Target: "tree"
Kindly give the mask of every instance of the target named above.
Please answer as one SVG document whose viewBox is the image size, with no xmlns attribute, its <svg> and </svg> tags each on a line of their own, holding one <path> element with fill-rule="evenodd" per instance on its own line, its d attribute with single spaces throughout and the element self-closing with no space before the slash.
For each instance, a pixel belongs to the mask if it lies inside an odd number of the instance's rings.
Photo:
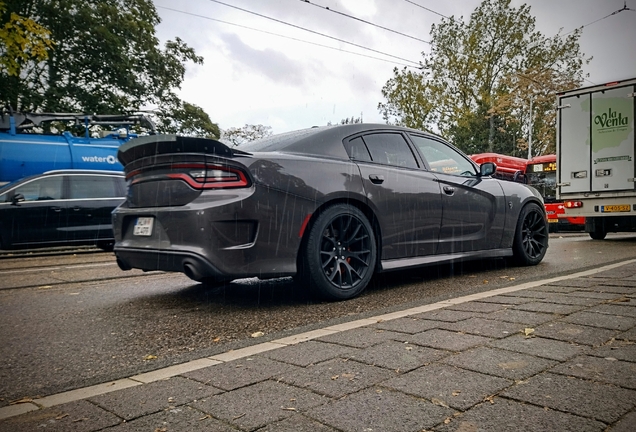
<svg viewBox="0 0 636 432">
<path fill-rule="evenodd" d="M 270 126 L 265 126 L 261 124 L 247 124 L 241 128 L 230 128 L 222 132 L 222 139 L 229 142 L 234 146 L 238 146 L 242 144 L 272 135 L 272 131 Z"/>
<path fill-rule="evenodd" d="M 165 114 L 174 110 L 176 115 L 172 122 L 159 122 L 179 131 L 179 116 L 188 111 L 175 92 L 183 82 L 186 62 L 201 64 L 204 60 L 180 38 L 167 42 L 161 47 L 154 31 L 160 20 L 152 0 L 5 0 L 7 6 L 2 18 L 4 23 L 13 14 L 25 17 L 48 29 L 51 45 L 47 47 L 47 58 L 37 57 L 12 56 L 18 72 L 11 74 L 3 70 L 0 74 L 0 102 L 24 111 L 111 113 L 129 113 L 145 108 L 157 108 Z M 198 114 L 203 111 L 196 106 Z M 192 122 L 197 117 L 189 117 Z M 191 125 L 186 128 L 193 131 Z"/>
<path fill-rule="evenodd" d="M 164 133 L 220 139 L 221 134 L 219 126 L 211 121 L 207 113 L 201 108 L 195 105 L 185 102 L 178 101 L 177 106 L 172 105 L 169 110 L 163 109 L 156 114 L 157 118 L 157 129 Z"/>
<path fill-rule="evenodd" d="M 3 24 L 0 28 L 0 72 L 9 76 L 17 76 L 21 69 L 20 65 L 32 60 L 36 62 L 45 61 L 48 57 L 48 49 L 52 48 L 53 43 L 49 37 L 51 32 L 31 19 L 26 18 L 13 12 L 8 13 L 5 2 L 0 1 L 0 16 Z"/>
<path fill-rule="evenodd" d="M 579 86 L 583 79 L 582 65 L 585 60 L 579 46 L 580 29 L 567 36 L 556 35 L 550 38 L 535 30 L 535 18 L 531 15 L 529 6 L 525 4 L 517 8 L 510 8 L 510 0 L 484 0 L 465 23 L 462 17 L 443 18 L 440 24 L 431 27 L 431 53 L 424 56 L 421 71 L 397 70 L 381 91 L 388 101 L 378 106 L 387 121 L 423 129 L 436 129 L 465 151 L 473 153 L 487 151 L 509 153 L 513 147 L 521 144 L 516 140 L 528 130 L 521 118 L 524 114 L 518 105 L 524 97 L 522 93 L 527 84 L 518 85 L 525 74 L 535 74 L 542 80 L 550 80 L 533 90 L 537 92 Z M 550 106 L 533 104 L 533 117 L 542 118 Z M 514 101 L 508 97 L 512 92 L 516 95 Z M 525 115 L 529 112 L 527 105 Z"/>
<path fill-rule="evenodd" d="M 353 117 L 346 117 L 343 119 L 341 119 L 339 123 L 335 123 L 336 125 L 341 124 L 339 125 L 352 124 L 359 124 L 363 123 L 362 118 L 363 117 L 357 117 L 351 116 Z M 332 126 L 333 125 L 331 121 L 330 120 L 327 124 L 328 126 Z"/>
</svg>

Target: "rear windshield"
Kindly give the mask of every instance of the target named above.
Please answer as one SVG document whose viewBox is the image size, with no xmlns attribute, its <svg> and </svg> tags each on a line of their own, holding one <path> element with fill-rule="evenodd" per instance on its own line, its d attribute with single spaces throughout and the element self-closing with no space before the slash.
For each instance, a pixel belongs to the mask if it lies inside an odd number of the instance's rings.
<svg viewBox="0 0 636 432">
<path fill-rule="evenodd" d="M 279 151 L 283 149 L 287 146 L 301 139 L 305 138 L 325 129 L 316 127 L 307 129 L 300 130 L 274 135 L 247 143 L 239 146 L 238 149 L 249 152 L 270 152 Z"/>
</svg>

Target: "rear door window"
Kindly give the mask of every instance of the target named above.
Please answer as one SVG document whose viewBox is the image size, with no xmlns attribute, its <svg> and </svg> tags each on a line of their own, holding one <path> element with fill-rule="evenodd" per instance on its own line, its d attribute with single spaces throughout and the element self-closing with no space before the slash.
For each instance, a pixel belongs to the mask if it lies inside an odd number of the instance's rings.
<svg viewBox="0 0 636 432">
<path fill-rule="evenodd" d="M 408 168 L 419 168 L 416 159 L 407 142 L 401 134 L 397 133 L 376 133 L 362 136 L 364 141 L 373 161 L 377 163 L 394 166 Z"/>
<path fill-rule="evenodd" d="M 116 177 L 108 176 L 71 175 L 73 176 L 69 176 L 69 183 L 70 199 L 84 199 L 107 198 L 111 198 L 122 197 L 120 189 L 115 181 Z"/>
</svg>

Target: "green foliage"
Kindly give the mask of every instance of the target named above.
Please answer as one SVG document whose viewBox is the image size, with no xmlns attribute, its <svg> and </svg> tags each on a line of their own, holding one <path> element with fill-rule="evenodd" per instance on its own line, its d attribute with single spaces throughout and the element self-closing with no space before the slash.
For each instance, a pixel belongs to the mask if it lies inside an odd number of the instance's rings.
<svg viewBox="0 0 636 432">
<path fill-rule="evenodd" d="M 581 32 L 577 31 L 566 37 L 559 35 L 548 37 L 535 30 L 535 19 L 526 3 L 517 8 L 510 7 L 510 0 L 485 0 L 474 11 L 466 23 L 462 17 L 443 18 L 440 24 L 431 27 L 431 54 L 424 56 L 421 71 L 397 70 L 381 91 L 388 102 L 378 104 L 380 111 L 387 121 L 423 129 L 436 129 L 468 153 L 496 151 L 510 154 L 513 147 L 523 148 L 529 129 L 529 98 L 541 94 L 550 96 L 534 104 L 532 114 L 535 125 L 541 123 L 541 129 L 532 129 L 533 139 L 540 139 L 539 151 L 547 150 L 555 125 L 545 121 L 553 107 L 556 90 L 579 86 L 583 79 L 582 65 L 585 60 L 578 43 Z M 539 78 L 534 81 L 524 78 L 534 74 Z M 546 103 L 551 96 L 552 103 Z"/>
<path fill-rule="evenodd" d="M 49 37 L 50 33 L 46 28 L 38 24 L 32 19 L 26 18 L 13 12 L 8 13 L 5 2 L 0 2 L 0 14 L 2 25 L 0 28 L 0 72 L 9 76 L 17 76 L 21 69 L 20 65 L 31 60 L 37 62 L 46 60 L 48 57 L 48 49 L 52 48 L 53 43 Z"/>
<path fill-rule="evenodd" d="M 356 117 L 352 116 L 351 118 L 347 117 L 343 119 L 341 119 L 339 123 L 335 123 L 336 125 L 357 124 L 363 123 L 362 118 L 363 117 Z M 331 126 L 335 124 L 330 121 L 326 125 Z"/>
<path fill-rule="evenodd" d="M 261 124 L 251 125 L 253 124 L 247 124 L 241 128 L 230 128 L 222 132 L 222 138 L 234 146 L 238 146 L 242 144 L 272 135 L 272 131 L 270 126 L 265 126 Z"/>
<path fill-rule="evenodd" d="M 194 136 L 219 139 L 221 134 L 218 124 L 212 122 L 208 114 L 201 108 L 193 104 L 185 102 L 178 101 L 167 109 L 164 108 L 157 113 L 157 130 L 170 134 L 178 134 L 188 136 Z"/>
<path fill-rule="evenodd" d="M 161 22 L 153 2 L 148 0 L 6 0 L 6 11 L 2 14 L 3 22 L 13 13 L 34 21 L 40 26 L 48 30 L 51 44 L 47 46 L 47 57 L 29 57 L 11 56 L 17 67 L 16 73 L 0 71 L 0 102 L 21 111 L 113 113 L 127 113 L 150 107 L 156 107 L 165 115 L 158 123 L 181 133 L 180 123 L 184 118 L 191 122 L 198 118 L 204 122 L 194 128 L 192 124 L 185 124 L 184 133 L 212 133 L 207 115 L 182 102 L 174 92 L 183 82 L 186 62 L 201 64 L 203 59 L 179 37 L 161 47 L 154 28 Z M 165 114 L 174 111 L 175 119 L 167 121 Z"/>
<path fill-rule="evenodd" d="M 394 77 L 389 80 L 382 89 L 382 94 L 387 101 L 386 103 L 379 102 L 378 108 L 387 123 L 423 130 L 427 130 L 434 115 L 433 106 L 431 102 L 425 74 L 405 69 L 400 70 L 393 68 Z"/>
</svg>

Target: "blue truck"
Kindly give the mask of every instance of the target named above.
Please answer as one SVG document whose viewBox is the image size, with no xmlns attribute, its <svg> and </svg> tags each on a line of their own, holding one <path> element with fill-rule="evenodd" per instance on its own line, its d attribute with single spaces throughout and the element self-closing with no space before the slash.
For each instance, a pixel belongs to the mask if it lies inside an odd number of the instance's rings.
<svg viewBox="0 0 636 432">
<path fill-rule="evenodd" d="M 136 124 L 148 133 L 154 133 L 155 129 L 151 120 L 143 114 L 123 115 L 97 115 L 65 113 L 6 113 L 0 113 L 0 185 L 11 182 L 30 175 L 39 174 L 50 170 L 65 169 L 82 169 L 124 171 L 116 156 L 120 145 L 138 136 L 130 130 Z M 60 133 L 51 133 L 52 130 L 68 129 L 69 124 L 74 131 L 82 131 L 74 134 L 67 130 Z"/>
</svg>

